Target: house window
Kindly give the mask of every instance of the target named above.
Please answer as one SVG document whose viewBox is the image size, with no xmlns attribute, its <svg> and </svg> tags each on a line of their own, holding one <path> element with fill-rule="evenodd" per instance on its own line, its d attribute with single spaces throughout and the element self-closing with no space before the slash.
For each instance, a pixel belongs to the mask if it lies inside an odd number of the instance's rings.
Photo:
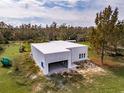
<svg viewBox="0 0 124 93">
<path fill-rule="evenodd" d="M 41 65 L 43 69 L 44 67 L 43 62 L 41 62 Z"/>
<path fill-rule="evenodd" d="M 81 57 L 82 57 L 83 59 L 84 55 L 83 53 Z"/>
<path fill-rule="evenodd" d="M 83 54 L 79 54 L 79 59 L 84 58 L 85 58 L 85 53 L 81 53 Z"/>
<path fill-rule="evenodd" d="M 79 54 L 79 59 L 81 59 L 82 54 Z"/>
<path fill-rule="evenodd" d="M 84 59 L 85 57 L 85 52 L 84 54 Z"/>
</svg>

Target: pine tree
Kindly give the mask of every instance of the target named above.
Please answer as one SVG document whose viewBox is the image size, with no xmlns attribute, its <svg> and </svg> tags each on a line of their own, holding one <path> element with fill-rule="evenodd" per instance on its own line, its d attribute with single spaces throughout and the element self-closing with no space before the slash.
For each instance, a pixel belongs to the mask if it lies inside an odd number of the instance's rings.
<svg viewBox="0 0 124 93">
<path fill-rule="evenodd" d="M 105 52 L 106 47 L 109 40 L 109 36 L 110 37 L 112 32 L 114 29 L 116 23 L 118 19 L 118 8 L 117 8 L 113 11 L 112 12 L 111 6 L 106 7 L 102 12 L 96 14 L 96 17 L 95 22 L 96 26 L 91 33 L 91 37 L 90 41 L 93 46 L 97 51 L 99 54 L 100 52 L 101 60 L 101 64 L 103 64 L 103 63 Z"/>
</svg>

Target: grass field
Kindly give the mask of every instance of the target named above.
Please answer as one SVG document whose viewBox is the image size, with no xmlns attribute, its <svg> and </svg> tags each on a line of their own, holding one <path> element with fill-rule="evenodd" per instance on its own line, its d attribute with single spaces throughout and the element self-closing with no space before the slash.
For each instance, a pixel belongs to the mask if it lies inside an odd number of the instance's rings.
<svg viewBox="0 0 124 93">
<path fill-rule="evenodd" d="M 86 85 L 87 86 L 82 86 L 78 89 L 73 89 L 73 93 L 83 93 L 81 92 L 86 93 L 123 93 L 120 91 L 124 91 L 124 75 L 123 70 L 124 72 L 124 67 L 120 68 L 112 69 L 108 69 L 111 70 L 108 75 L 104 76 L 96 76 L 93 78 L 93 82 Z"/>
<path fill-rule="evenodd" d="M 5 47 L 4 54 L 3 52 L 0 56 L 0 58 L 6 56 L 12 59 L 13 59 L 17 56 L 19 55 L 19 44 L 17 43 L 13 44 L 1 45 Z"/>
<path fill-rule="evenodd" d="M 16 80 L 9 74 L 12 72 L 12 68 L 3 68 L 1 62 L 0 64 L 0 93 L 30 93 L 27 86 L 21 86 L 16 83 Z M 5 49 L 3 53 L 1 53 L 0 58 L 4 57 L 5 56 L 9 57 L 11 60 L 12 60 L 18 56 L 19 54 L 18 49 L 19 51 L 19 45 L 17 44 L 7 44 L 9 45 L 4 45 Z"/>
<path fill-rule="evenodd" d="M 109 65 L 113 65 L 116 67 L 112 67 L 106 66 L 104 68 L 108 73 L 108 74 L 104 76 L 100 76 L 94 75 L 96 76 L 92 77 L 93 82 L 91 83 L 86 82 L 85 80 L 79 81 L 79 87 L 72 86 L 78 84 L 74 82 L 72 85 L 72 83 L 68 83 L 66 87 L 71 91 L 64 91 L 60 90 L 51 92 L 49 93 L 123 93 L 124 89 L 124 57 L 115 57 L 117 58 L 106 57 L 105 59 L 105 63 Z M 3 68 L 0 62 L 0 93 L 32 93 L 30 89 L 31 85 L 19 85 L 16 80 L 16 77 L 11 76 L 12 68 Z M 16 43 L 12 44 L 10 44 L 3 47 L 5 47 L 5 51 L 0 54 L 0 58 L 4 56 L 10 57 L 11 59 L 12 60 L 13 60 L 20 55 L 19 51 L 18 53 L 19 45 L 18 43 L 14 44 Z M 41 83 L 41 85 L 49 91 L 53 89 L 50 87 L 51 83 L 47 81 L 46 82 L 43 75 L 39 80 L 41 80 L 37 82 Z M 99 61 L 99 57 L 98 59 L 96 55 L 93 51 L 89 50 L 90 58 L 96 62 L 97 64 Z M 58 78 L 58 80 L 57 82 L 61 81 L 62 78 Z M 38 93 L 48 93 L 43 91 L 42 91 Z M 29 62 L 28 64 L 30 65 Z M 28 66 L 23 66 L 26 67 Z M 52 86 L 54 86 L 53 84 Z M 83 83 L 80 83 L 81 82 Z M 44 87 L 45 86 L 47 87 Z"/>
</svg>

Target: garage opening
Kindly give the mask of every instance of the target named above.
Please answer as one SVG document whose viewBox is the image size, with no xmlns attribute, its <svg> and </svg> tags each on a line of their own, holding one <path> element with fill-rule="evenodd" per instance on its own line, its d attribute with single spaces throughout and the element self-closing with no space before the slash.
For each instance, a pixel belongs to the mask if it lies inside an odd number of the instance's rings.
<svg viewBox="0 0 124 93">
<path fill-rule="evenodd" d="M 49 72 L 52 73 L 63 71 L 64 69 L 68 68 L 68 60 L 65 60 L 56 62 L 52 63 L 49 63 L 48 68 L 49 66 Z"/>
</svg>

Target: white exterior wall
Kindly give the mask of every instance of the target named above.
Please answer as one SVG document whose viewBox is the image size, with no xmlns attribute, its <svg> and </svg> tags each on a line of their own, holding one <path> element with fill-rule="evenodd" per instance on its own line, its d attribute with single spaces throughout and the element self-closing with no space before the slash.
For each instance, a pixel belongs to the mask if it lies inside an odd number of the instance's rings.
<svg viewBox="0 0 124 93">
<path fill-rule="evenodd" d="M 71 57 L 70 52 L 60 52 L 58 53 L 47 54 L 45 55 L 46 61 L 47 63 L 51 63 L 60 61 L 65 60 L 70 60 Z"/>
<path fill-rule="evenodd" d="M 37 49 L 35 47 L 31 46 L 31 51 L 33 58 L 38 66 L 38 68 L 39 66 L 41 70 L 42 69 L 44 74 L 46 74 L 46 69 L 48 68 L 46 68 L 45 55 Z M 41 63 L 42 61 L 44 65 L 44 69 L 41 65 Z"/>
<path fill-rule="evenodd" d="M 81 60 L 85 60 L 89 57 L 86 56 L 88 56 L 87 51 L 88 51 L 88 47 L 87 46 L 83 46 L 81 47 L 72 48 L 68 49 L 71 50 L 71 60 L 72 64 L 74 62 L 83 61 Z M 79 54 L 82 54 L 85 53 L 85 58 L 79 58 Z"/>
</svg>

